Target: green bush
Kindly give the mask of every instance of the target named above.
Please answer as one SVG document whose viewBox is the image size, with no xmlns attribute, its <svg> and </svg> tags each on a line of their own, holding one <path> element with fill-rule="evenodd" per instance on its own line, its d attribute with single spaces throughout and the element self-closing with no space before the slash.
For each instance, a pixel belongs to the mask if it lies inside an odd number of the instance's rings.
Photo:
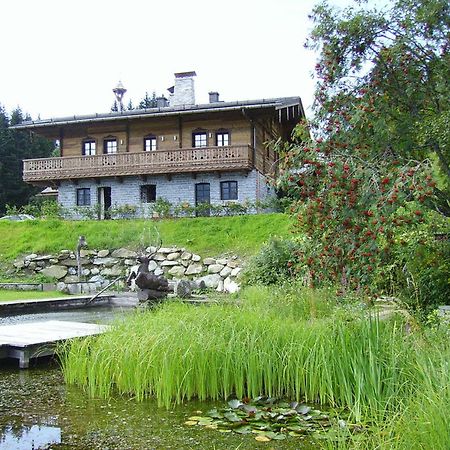
<svg viewBox="0 0 450 450">
<path fill-rule="evenodd" d="M 243 281 L 247 284 L 259 284 L 266 285 L 277 284 L 293 276 L 293 269 L 297 264 L 297 255 L 299 248 L 298 243 L 291 239 L 283 239 L 274 237 L 261 248 L 260 252 L 253 257 L 249 262 L 243 274 Z"/>
</svg>

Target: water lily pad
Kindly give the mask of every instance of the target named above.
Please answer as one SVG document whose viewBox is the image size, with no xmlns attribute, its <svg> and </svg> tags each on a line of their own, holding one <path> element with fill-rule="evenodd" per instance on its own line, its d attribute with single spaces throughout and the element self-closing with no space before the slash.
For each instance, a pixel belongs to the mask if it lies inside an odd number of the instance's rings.
<svg viewBox="0 0 450 450">
<path fill-rule="evenodd" d="M 248 425 L 243 425 L 245 426 L 240 426 L 234 429 L 233 431 L 240 434 L 250 434 L 252 431 L 251 427 Z"/>
<path fill-rule="evenodd" d="M 203 419 L 205 417 L 199 416 L 192 416 L 187 419 L 190 421 L 195 421 L 197 422 Z"/>
<path fill-rule="evenodd" d="M 225 416 L 220 412 L 216 410 L 218 409 L 213 409 L 207 412 L 207 416 L 208 416 L 215 419 L 221 419 Z"/>
<path fill-rule="evenodd" d="M 198 421 L 189 420 L 185 422 L 184 423 L 184 424 L 189 426 L 193 426 L 198 424 Z"/>
<path fill-rule="evenodd" d="M 311 407 L 308 406 L 303 404 L 299 406 L 296 409 L 299 414 L 305 415 L 311 411 Z"/>
<path fill-rule="evenodd" d="M 264 435 L 257 435 L 255 438 L 256 441 L 261 442 L 268 442 L 272 440 L 268 437 Z"/>
<path fill-rule="evenodd" d="M 227 412 L 224 414 L 224 418 L 231 422 L 240 422 L 241 420 L 241 418 L 234 412 Z"/>
</svg>

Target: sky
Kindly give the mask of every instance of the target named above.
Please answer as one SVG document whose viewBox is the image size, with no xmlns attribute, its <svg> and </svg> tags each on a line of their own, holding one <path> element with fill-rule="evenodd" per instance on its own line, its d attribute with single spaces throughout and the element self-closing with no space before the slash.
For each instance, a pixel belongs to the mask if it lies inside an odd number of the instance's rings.
<svg viewBox="0 0 450 450">
<path fill-rule="evenodd" d="M 196 71 L 195 87 L 196 103 L 208 103 L 208 91 L 219 91 L 221 100 L 228 101 L 293 96 L 300 96 L 308 114 L 313 100 L 314 82 L 312 75 L 317 55 L 302 46 L 313 25 L 307 17 L 317 0 L 172 0 L 129 0 L 125 1 L 109 0 L 23 0 L 3 2 L 0 13 L 0 27 L 3 39 L 0 60 L 0 103 L 9 112 L 18 105 L 34 119 L 107 112 L 114 101 L 113 89 L 120 79 L 127 90 L 124 99 L 124 105 L 131 99 L 135 104 L 147 93 L 167 96 L 167 88 L 173 85 L 175 72 Z M 352 0 L 330 0 L 331 4 L 342 6 L 350 4 Z"/>
</svg>

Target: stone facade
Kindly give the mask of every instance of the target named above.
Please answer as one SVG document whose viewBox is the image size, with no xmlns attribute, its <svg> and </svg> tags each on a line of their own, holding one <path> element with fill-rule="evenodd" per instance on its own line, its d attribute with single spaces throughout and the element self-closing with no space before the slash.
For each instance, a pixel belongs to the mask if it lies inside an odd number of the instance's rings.
<svg viewBox="0 0 450 450">
<path fill-rule="evenodd" d="M 103 178 L 98 180 L 84 179 L 78 180 L 76 184 L 70 181 L 61 181 L 58 190 L 58 201 L 63 208 L 69 211 L 76 207 L 77 197 L 77 189 L 84 188 L 90 188 L 91 207 L 97 205 L 98 201 L 97 193 L 99 188 L 106 187 L 111 187 L 111 207 L 119 207 L 130 206 L 137 207 L 137 216 L 144 217 L 151 217 L 153 203 L 142 203 L 141 198 L 141 186 L 150 185 L 156 185 L 156 199 L 164 199 L 175 205 L 186 202 L 195 207 L 195 186 L 199 183 L 210 183 L 210 201 L 212 205 L 222 205 L 228 202 L 221 199 L 220 183 L 226 181 L 236 181 L 238 186 L 238 203 L 261 201 L 274 194 L 273 188 L 268 185 L 266 177 L 255 170 L 248 173 L 241 172 L 211 173 L 198 174 L 195 178 L 189 174 L 177 174 L 170 177 L 162 175 L 147 176 L 145 181 L 140 177 L 125 177 L 121 180 L 110 178 Z M 76 212 L 72 217 L 77 218 Z"/>
</svg>

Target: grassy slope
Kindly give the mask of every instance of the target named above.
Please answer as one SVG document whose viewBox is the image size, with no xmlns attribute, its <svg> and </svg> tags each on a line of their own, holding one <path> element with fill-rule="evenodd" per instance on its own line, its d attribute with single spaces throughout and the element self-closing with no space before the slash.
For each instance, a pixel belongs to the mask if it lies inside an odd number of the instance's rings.
<svg viewBox="0 0 450 450">
<path fill-rule="evenodd" d="M 34 252 L 39 254 L 50 253 L 64 249 L 74 249 L 79 235 L 85 235 L 90 249 L 127 247 L 137 249 L 143 242 L 146 246 L 151 245 L 155 235 L 154 228 L 155 224 L 159 230 L 164 246 L 178 245 L 200 254 L 214 256 L 229 252 L 244 256 L 256 253 L 260 246 L 272 236 L 289 236 L 290 220 L 285 214 L 265 214 L 228 217 L 211 217 L 184 219 L 171 219 L 159 221 L 131 220 L 97 221 L 61 221 L 55 220 L 41 221 L 37 220 L 17 223 L 0 222 L 0 260 L 11 260 L 20 255 Z"/>
<path fill-rule="evenodd" d="M 52 298 L 64 297 L 66 295 L 57 291 L 22 291 L 6 290 L 0 289 L 0 303 L 6 301 L 34 300 L 38 300 Z"/>
</svg>

